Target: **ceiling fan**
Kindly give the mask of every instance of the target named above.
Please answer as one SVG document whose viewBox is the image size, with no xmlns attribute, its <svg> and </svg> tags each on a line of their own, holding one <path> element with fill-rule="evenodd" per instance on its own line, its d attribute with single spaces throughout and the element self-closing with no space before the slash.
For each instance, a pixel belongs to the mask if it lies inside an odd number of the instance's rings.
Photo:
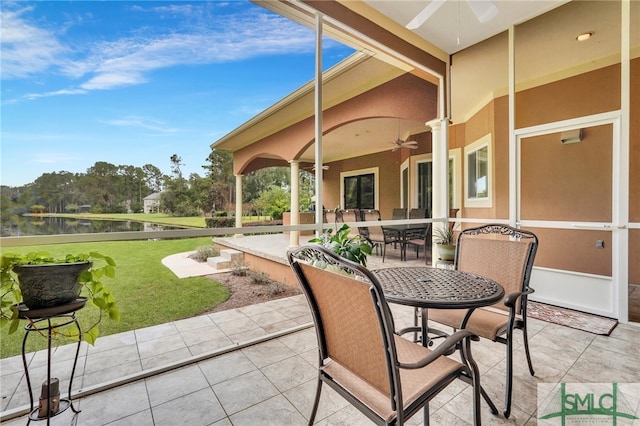
<svg viewBox="0 0 640 426">
<path fill-rule="evenodd" d="M 309 170 L 314 171 L 316 170 L 316 166 L 314 164 L 313 166 L 305 167 L 303 167 L 303 170 Z M 329 168 L 329 166 L 327 165 L 323 165 L 321 166 L 322 170 L 328 170 Z"/>
<path fill-rule="evenodd" d="M 398 138 L 395 142 L 392 142 L 393 147 L 392 148 L 392 152 L 397 150 L 401 148 L 417 149 L 418 145 L 417 141 L 410 140 L 404 141 Z"/>
<path fill-rule="evenodd" d="M 469 6 L 480 23 L 486 23 L 498 15 L 498 9 L 492 0 L 466 0 Z M 414 30 L 422 26 L 447 0 L 432 0 L 428 5 L 409 22 L 405 27 L 411 30 Z"/>
</svg>

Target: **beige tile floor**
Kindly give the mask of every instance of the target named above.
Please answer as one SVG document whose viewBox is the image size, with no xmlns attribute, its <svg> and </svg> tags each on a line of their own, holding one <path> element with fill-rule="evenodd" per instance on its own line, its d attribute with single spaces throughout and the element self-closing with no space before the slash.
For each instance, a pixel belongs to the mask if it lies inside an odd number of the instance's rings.
<svg viewBox="0 0 640 426">
<path fill-rule="evenodd" d="M 317 357 L 315 334 L 305 300 L 301 295 L 294 297 L 187 319 L 101 338 L 94 347 L 82 345 L 77 369 L 73 384 L 74 395 L 80 394 L 73 404 L 82 411 L 76 416 L 70 409 L 50 420 L 52 425 L 306 425 L 314 395 Z M 537 383 L 580 382 L 640 382 L 640 326 L 618 325 L 610 336 L 600 336 L 536 320 L 530 320 L 530 343 L 536 375 L 529 376 L 523 351 L 521 334 L 516 332 L 514 407 L 510 419 L 492 415 L 485 404 L 482 409 L 483 423 L 492 424 L 536 425 Z M 14 415 L 26 410 L 30 404 L 20 356 L 0 360 L 1 425 L 26 425 L 27 417 Z M 471 425 L 470 393 L 468 385 L 456 381 L 431 402 L 431 424 Z M 499 408 L 503 402 L 505 346 L 483 340 L 473 344 L 473 353 L 481 369 L 481 382 Z M 316 421 L 320 425 L 363 425 L 371 423 L 335 393 L 325 387 Z M 53 375 L 61 379 L 62 389 L 67 389 L 74 351 L 72 345 L 56 348 L 53 358 Z M 46 352 L 28 353 L 29 369 L 36 394 L 46 377 Z M 411 308 L 391 305 L 398 328 L 412 323 Z M 384 264 L 373 255 L 369 268 L 398 265 L 400 261 L 392 249 Z M 421 416 L 415 416 L 408 424 L 421 425 Z"/>
<path fill-rule="evenodd" d="M 258 344 L 241 347 L 239 343 L 308 323 L 310 319 L 304 298 L 295 297 L 198 317 L 103 338 L 93 347 L 83 347 L 73 388 L 80 390 L 177 360 L 183 360 L 218 349 L 221 354 L 179 368 L 80 398 L 73 404 L 82 411 L 76 416 L 70 409 L 51 420 L 53 425 L 306 425 L 315 389 L 316 340 L 313 327 L 304 328 Z M 530 320 L 530 340 L 536 376 L 528 375 L 519 333 L 515 351 L 515 381 L 513 414 L 508 420 L 491 414 L 485 404 L 482 411 L 484 424 L 535 425 L 537 383 L 580 382 L 640 382 L 640 328 L 632 325 L 619 325 L 608 338 L 536 320 Z M 499 407 L 503 400 L 505 346 L 481 340 L 473 345 L 473 352 L 482 372 L 482 384 Z M 432 424 L 471 424 L 469 386 L 459 381 L 445 390 L 431 402 Z M 28 403 L 20 358 L 2 359 L 2 404 L 3 415 Z M 371 423 L 325 386 L 317 419 L 319 425 L 357 425 Z M 28 356 L 35 384 L 44 380 L 46 358 L 41 352 Z M 54 370 L 68 372 L 73 351 L 66 346 L 56 350 Z M 391 306 L 399 327 L 412 322 L 412 310 L 405 307 Z M 25 416 L 1 422 L 7 426 L 27 424 Z M 421 416 L 416 416 L 409 424 L 421 425 Z"/>
</svg>

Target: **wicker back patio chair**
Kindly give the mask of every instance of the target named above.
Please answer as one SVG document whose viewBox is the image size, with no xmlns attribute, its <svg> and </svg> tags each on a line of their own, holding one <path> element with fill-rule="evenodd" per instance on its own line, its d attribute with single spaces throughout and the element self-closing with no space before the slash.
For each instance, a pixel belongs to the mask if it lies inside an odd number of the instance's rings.
<svg viewBox="0 0 640 426">
<path fill-rule="evenodd" d="M 535 291 L 529 287 L 531 272 L 538 245 L 538 240 L 535 234 L 505 225 L 491 224 L 461 231 L 458 237 L 454 265 L 456 269 L 488 277 L 503 286 L 505 290 L 505 300 L 490 307 L 495 309 L 480 308 L 474 311 L 464 324 L 466 310 L 429 310 L 429 319 L 449 326 L 455 329 L 467 329 L 484 338 L 507 345 L 504 416 L 509 417 L 511 410 L 513 375 L 513 329 L 521 329 L 523 333 L 524 348 L 531 376 L 535 375 L 529 350 L 527 328 L 527 296 Z"/>
<path fill-rule="evenodd" d="M 319 367 L 316 393 L 308 425 L 313 424 L 320 400 L 322 385 L 327 384 L 375 423 L 381 425 L 399 425 L 424 408 L 424 425 L 428 424 L 429 417 L 428 406 L 431 399 L 458 377 L 473 383 L 473 424 L 480 425 L 481 421 L 479 404 L 480 390 L 479 376 L 470 349 L 470 340 L 477 337 L 465 330 L 454 333 L 433 351 L 403 338 L 395 334 L 392 316 L 378 281 L 366 268 L 342 258 L 319 245 L 309 244 L 287 252 L 288 260 L 308 301 L 312 314 L 318 342 Z M 443 355 L 460 344 L 467 363 L 464 364 Z"/>
</svg>

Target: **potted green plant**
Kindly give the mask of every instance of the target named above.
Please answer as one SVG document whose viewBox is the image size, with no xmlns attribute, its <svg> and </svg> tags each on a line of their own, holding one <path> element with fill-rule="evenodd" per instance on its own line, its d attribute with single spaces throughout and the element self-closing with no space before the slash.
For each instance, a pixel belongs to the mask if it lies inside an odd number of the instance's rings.
<svg viewBox="0 0 640 426">
<path fill-rule="evenodd" d="M 454 260 L 455 256 L 456 243 L 455 238 L 455 233 L 453 227 L 447 226 L 439 226 L 434 229 L 433 240 L 435 243 L 439 245 L 439 249 L 440 259 L 449 261 Z"/>
<path fill-rule="evenodd" d="M 350 236 L 350 228 L 347 224 L 343 224 L 334 234 L 332 228 L 327 229 L 323 234 L 316 238 L 309 240 L 309 242 L 320 244 L 342 257 L 366 267 L 366 263 L 367 255 L 372 253 L 372 248 L 370 244 L 359 235 Z"/>
<path fill-rule="evenodd" d="M 19 309 L 31 309 L 35 310 L 53 307 L 71 303 L 83 297 L 90 306 L 98 309 L 99 313 L 98 320 L 82 331 L 82 339 L 93 345 L 99 334 L 98 325 L 105 316 L 117 322 L 120 316 L 112 291 L 101 282 L 104 277 L 115 278 L 116 263 L 112 258 L 96 252 L 68 255 L 64 258 L 55 258 L 46 252 L 33 252 L 26 254 L 4 253 L 0 260 L 0 329 L 9 326 L 9 335 L 17 330 L 19 323 Z M 64 336 L 77 338 L 77 332 L 70 331 Z"/>
</svg>

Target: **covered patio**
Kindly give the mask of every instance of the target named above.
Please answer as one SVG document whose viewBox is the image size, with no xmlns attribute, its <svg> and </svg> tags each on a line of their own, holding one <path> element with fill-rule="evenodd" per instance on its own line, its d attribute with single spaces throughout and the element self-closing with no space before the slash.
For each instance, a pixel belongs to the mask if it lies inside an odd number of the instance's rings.
<svg viewBox="0 0 640 426">
<path fill-rule="evenodd" d="M 431 2 L 432 8 L 420 1 L 394 2 L 381 1 L 343 2 L 309 0 L 297 3 L 257 1 L 262 5 L 353 47 L 358 51 L 333 68 L 317 73 L 314 79 L 213 143 L 212 149 L 232 152 L 237 200 L 242 199 L 243 175 L 270 166 L 289 166 L 291 175 L 291 225 L 300 224 L 298 190 L 300 171 L 315 169 L 316 227 L 321 228 L 321 209 L 376 209 L 388 220 L 395 208 L 426 208 L 438 229 L 452 207 L 460 210 L 458 221 L 463 229 L 481 223 L 504 223 L 534 232 L 541 241 L 532 276 L 536 300 L 628 322 L 640 308 L 628 295 L 640 276 L 638 257 L 640 245 L 638 214 L 638 116 L 638 3 L 625 1 L 501 2 L 496 18 L 480 24 L 463 1 Z M 466 36 L 457 42 L 446 20 L 457 15 Z M 406 24 L 423 9 L 429 11 L 417 29 Z M 236 203 L 236 227 L 241 227 L 241 203 Z M 593 38 L 581 43 L 577 36 L 585 31 Z M 296 232 L 291 232 L 291 245 L 297 245 Z M 494 31 L 490 34 L 474 34 L 474 30 Z M 319 48 L 316 53 L 319 64 L 323 53 Z M 522 13 L 516 19 L 509 12 Z"/>
<path fill-rule="evenodd" d="M 310 412 L 316 384 L 316 338 L 306 300 L 300 295 L 269 302 L 200 316 L 101 338 L 94 347 L 83 344 L 73 385 L 76 407 L 82 411 L 75 417 L 71 409 L 52 419 L 51 424 L 106 425 L 171 425 L 178 424 L 201 425 L 305 425 Z M 537 384 L 542 383 L 640 382 L 640 354 L 636 344 L 640 336 L 640 327 L 620 323 L 608 337 L 531 318 L 529 324 L 530 342 L 536 376 L 530 377 L 521 345 L 521 334 L 516 332 L 514 407 L 510 419 L 492 415 L 486 405 L 482 405 L 482 419 L 485 424 L 537 424 Z M 21 357 L 2 359 L 2 425 L 26 425 L 25 410 L 29 405 Z M 505 346 L 483 340 L 473 344 L 472 350 L 481 371 L 481 382 L 494 402 L 501 405 L 503 397 Z M 442 392 L 431 404 L 431 424 L 472 424 L 469 386 L 460 382 Z M 368 420 L 336 394 L 325 389 L 316 424 L 370 424 Z M 283 258 L 290 240 L 285 234 L 219 239 L 274 261 Z M 369 256 L 368 266 L 373 269 L 403 265 L 424 265 L 424 259 L 409 255 L 407 261 L 400 261 L 400 250 L 391 248 L 384 263 L 378 255 Z M 40 384 L 46 376 L 46 353 L 38 352 L 27 355 L 33 383 Z M 55 350 L 53 369 L 65 378 L 73 357 L 73 346 L 62 346 Z M 390 305 L 398 328 L 413 323 L 413 309 L 398 305 Z M 409 424 L 422 424 L 421 416 L 416 416 Z M 63 379 L 61 389 L 65 390 L 69 383 Z M 636 408 L 639 402 L 636 394 L 632 402 Z"/>
</svg>

